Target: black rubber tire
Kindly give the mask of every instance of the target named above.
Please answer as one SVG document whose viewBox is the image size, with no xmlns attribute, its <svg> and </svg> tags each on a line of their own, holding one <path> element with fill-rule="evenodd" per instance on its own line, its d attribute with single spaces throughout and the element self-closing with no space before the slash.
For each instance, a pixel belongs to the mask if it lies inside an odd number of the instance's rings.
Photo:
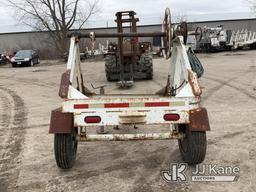
<svg viewBox="0 0 256 192">
<path fill-rule="evenodd" d="M 72 129 L 75 130 L 70 134 L 55 134 L 54 139 L 54 147 L 55 159 L 58 167 L 62 169 L 68 169 L 72 168 L 76 159 L 77 150 L 78 142 L 76 139 L 77 133 L 76 129 Z"/>
<path fill-rule="evenodd" d="M 113 73 L 112 73 L 109 71 L 104 72 L 106 73 L 106 77 L 107 81 L 112 82 L 117 80 L 113 78 Z"/>
<path fill-rule="evenodd" d="M 146 75 L 145 79 L 148 80 L 152 80 L 153 78 L 153 60 L 152 56 L 151 56 L 148 54 L 144 54 L 140 57 L 143 57 L 142 61 L 143 67 L 143 71 L 144 71 Z"/>
<path fill-rule="evenodd" d="M 153 78 L 153 65 L 151 62 L 151 64 L 146 71 L 146 78 L 144 79 L 148 80 L 152 80 Z"/>
<path fill-rule="evenodd" d="M 211 53 L 212 51 L 212 47 L 210 43 L 207 43 L 206 47 L 206 51 L 207 53 Z"/>
<path fill-rule="evenodd" d="M 251 50 L 252 50 L 256 49 L 256 43 L 254 43 L 249 46 Z"/>
<path fill-rule="evenodd" d="M 13 63 L 12 62 L 12 66 L 13 68 L 17 67 L 17 65 Z"/>
<path fill-rule="evenodd" d="M 181 156 L 184 162 L 189 164 L 192 165 L 199 164 L 203 162 L 205 158 L 206 154 L 207 142 L 206 136 L 206 132 L 194 132 L 190 131 L 188 125 L 179 125 L 179 130 L 185 134 L 185 138 L 182 140 L 180 140 L 178 141 L 180 153 L 181 153 Z"/>
<path fill-rule="evenodd" d="M 30 67 L 33 67 L 35 63 L 34 62 L 32 59 L 29 64 Z"/>
<path fill-rule="evenodd" d="M 227 51 L 232 51 L 232 46 L 226 46 L 225 49 Z"/>
<path fill-rule="evenodd" d="M 114 78 L 113 77 L 114 71 L 116 71 L 117 70 L 116 57 L 115 55 L 106 55 L 105 60 L 105 71 L 106 77 L 108 81 L 114 81 L 119 80 Z"/>
</svg>

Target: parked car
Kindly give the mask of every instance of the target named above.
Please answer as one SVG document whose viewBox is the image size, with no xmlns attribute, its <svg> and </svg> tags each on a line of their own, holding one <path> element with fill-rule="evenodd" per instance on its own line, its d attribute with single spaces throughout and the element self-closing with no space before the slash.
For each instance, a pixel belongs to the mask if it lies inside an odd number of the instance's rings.
<svg viewBox="0 0 256 192">
<path fill-rule="evenodd" d="M 13 67 L 22 66 L 26 65 L 27 66 L 34 66 L 34 64 L 39 64 L 40 62 L 38 54 L 35 51 L 31 50 L 21 50 L 17 52 L 14 56 L 13 58 L 12 56 L 11 62 Z"/>
</svg>

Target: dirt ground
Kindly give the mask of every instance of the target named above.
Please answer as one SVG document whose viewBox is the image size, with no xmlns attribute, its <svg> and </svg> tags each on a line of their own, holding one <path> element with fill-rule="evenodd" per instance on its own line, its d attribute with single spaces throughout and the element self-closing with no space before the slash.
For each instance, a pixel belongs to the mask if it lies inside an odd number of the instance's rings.
<svg viewBox="0 0 256 192">
<path fill-rule="evenodd" d="M 168 169 L 170 163 L 182 163 L 176 140 L 166 141 L 108 142 L 79 143 L 77 160 L 75 166 L 70 171 L 62 171 L 56 167 L 53 151 L 53 135 L 48 134 L 50 111 L 60 106 L 62 100 L 57 96 L 61 74 L 65 69 L 65 64 L 57 63 L 48 64 L 45 62 L 34 67 L 12 68 L 7 65 L 0 67 L 0 191 L 20 192 L 55 191 L 97 191 L 130 192 L 173 191 L 222 192 L 256 192 L 256 186 L 256 63 L 256 51 L 244 51 L 238 52 L 207 54 L 203 54 L 199 56 L 205 68 L 205 73 L 200 82 L 203 87 L 203 104 L 208 110 L 212 130 L 207 134 L 208 140 L 208 146 L 205 164 L 212 164 L 236 166 L 240 167 L 240 176 L 237 182 L 199 182 L 167 183 L 163 181 L 159 171 Z M 126 93 L 151 93 L 159 90 L 166 81 L 169 61 L 162 59 L 155 59 L 154 72 L 154 81 L 138 81 L 133 88 L 126 91 Z M 87 84 L 93 82 L 95 86 L 107 84 L 106 93 L 119 93 L 115 83 L 106 82 L 104 71 L 104 63 L 100 61 L 83 63 L 84 74 Z M 195 167 L 189 167 L 189 173 Z"/>
</svg>

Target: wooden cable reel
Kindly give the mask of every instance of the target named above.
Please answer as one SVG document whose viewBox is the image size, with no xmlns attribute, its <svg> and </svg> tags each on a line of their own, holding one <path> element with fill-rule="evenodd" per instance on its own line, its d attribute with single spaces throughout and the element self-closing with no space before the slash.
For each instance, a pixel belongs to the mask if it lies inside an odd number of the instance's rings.
<svg viewBox="0 0 256 192">
<path fill-rule="evenodd" d="M 162 28 L 162 32 L 163 32 L 167 35 L 163 37 L 162 38 L 162 52 L 165 58 L 168 59 L 170 58 L 171 54 L 171 50 L 173 34 L 172 26 L 171 21 L 171 13 L 169 8 L 168 7 L 165 11 L 164 22 L 163 20 Z"/>
<path fill-rule="evenodd" d="M 202 28 L 201 27 L 197 27 L 195 33 L 196 41 L 199 42 L 202 40 L 203 32 L 202 33 Z"/>
</svg>

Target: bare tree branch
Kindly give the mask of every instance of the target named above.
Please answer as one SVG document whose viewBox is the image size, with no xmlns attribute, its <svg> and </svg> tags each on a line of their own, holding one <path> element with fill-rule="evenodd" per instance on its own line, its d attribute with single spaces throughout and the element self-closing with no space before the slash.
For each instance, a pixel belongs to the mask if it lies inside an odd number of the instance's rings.
<svg viewBox="0 0 256 192">
<path fill-rule="evenodd" d="M 187 15 L 183 13 L 180 13 L 173 16 L 174 23 L 175 22 L 176 23 L 187 22 L 188 20 L 188 15 Z"/>
<path fill-rule="evenodd" d="M 89 12 L 86 17 L 85 15 L 84 18 L 79 27 L 80 30 L 89 19 L 92 15 L 96 14 L 99 10 L 100 9 L 97 9 L 98 0 L 94 2 L 90 7 L 90 8 Z"/>
<path fill-rule="evenodd" d="M 245 4 L 246 2 L 247 4 L 252 11 L 252 12 L 256 13 L 256 0 L 245 0 Z"/>
<path fill-rule="evenodd" d="M 81 29 L 92 15 L 96 14 L 99 10 L 98 8 L 99 0 L 5 0 L 8 5 L 16 9 L 20 20 L 25 24 L 39 31 L 49 31 L 50 36 L 54 42 L 56 49 L 63 53 L 67 51 L 67 41 L 66 37 L 69 30 L 77 28 Z"/>
<path fill-rule="evenodd" d="M 73 13 L 66 25 L 67 28 L 71 27 L 71 25 L 72 27 L 74 23 L 77 15 L 77 8 L 79 0 L 76 0 Z"/>
</svg>

